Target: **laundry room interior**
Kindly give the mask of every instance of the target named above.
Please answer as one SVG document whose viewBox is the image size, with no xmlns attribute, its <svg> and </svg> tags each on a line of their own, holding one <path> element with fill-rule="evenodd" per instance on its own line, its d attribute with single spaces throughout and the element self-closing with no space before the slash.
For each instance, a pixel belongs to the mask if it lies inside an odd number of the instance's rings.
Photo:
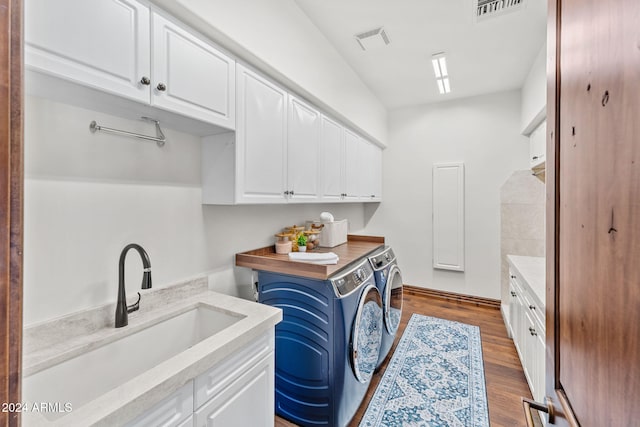
<svg viewBox="0 0 640 427">
<path fill-rule="evenodd" d="M 546 145 L 554 138 L 547 102 L 549 65 L 555 51 L 547 45 L 550 10 L 544 0 L 371 1 L 261 0 L 23 0 L 24 21 L 23 190 L 20 376 L 23 406 L 7 407 L 24 425 L 231 426 L 481 426 L 550 425 L 553 419 L 536 405 L 548 395 L 547 267 L 550 171 Z"/>
</svg>

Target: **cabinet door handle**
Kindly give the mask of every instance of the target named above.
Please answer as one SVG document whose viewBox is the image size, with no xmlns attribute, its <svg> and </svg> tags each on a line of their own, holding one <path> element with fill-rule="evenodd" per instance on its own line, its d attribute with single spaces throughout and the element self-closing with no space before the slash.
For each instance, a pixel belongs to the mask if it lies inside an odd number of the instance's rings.
<svg viewBox="0 0 640 427">
<path fill-rule="evenodd" d="M 290 193 L 289 194 L 292 196 L 294 195 L 294 191 L 292 190 L 288 192 Z"/>
<path fill-rule="evenodd" d="M 517 294 L 513 291 L 510 292 L 510 293 L 512 297 L 516 297 Z"/>
<path fill-rule="evenodd" d="M 529 327 L 530 334 L 533 336 L 536 336 L 537 334 L 536 330 L 532 327 Z"/>
<path fill-rule="evenodd" d="M 284 191 L 284 195 L 287 196 L 291 193 L 288 191 Z"/>
<path fill-rule="evenodd" d="M 150 85 L 151 82 L 149 77 L 143 76 L 140 81 L 141 84 L 144 85 Z"/>
<path fill-rule="evenodd" d="M 157 90 L 162 92 L 166 90 L 166 86 L 165 84 L 161 82 L 162 83 L 158 83 L 157 88 Z"/>
<path fill-rule="evenodd" d="M 554 408 L 550 398 L 545 396 L 545 404 L 539 403 L 527 398 L 521 397 L 526 420 L 527 427 L 535 427 L 531 411 L 532 408 L 544 412 L 548 414 L 548 420 L 550 424 L 554 424 L 555 418 Z"/>
<path fill-rule="evenodd" d="M 511 275 L 510 278 L 512 279 L 516 279 L 516 276 L 515 275 Z"/>
<path fill-rule="evenodd" d="M 536 156 L 533 156 L 532 159 L 534 160 L 536 160 L 540 157 Z"/>
<path fill-rule="evenodd" d="M 537 308 L 533 305 L 529 305 L 529 307 L 531 310 L 535 310 Z"/>
</svg>

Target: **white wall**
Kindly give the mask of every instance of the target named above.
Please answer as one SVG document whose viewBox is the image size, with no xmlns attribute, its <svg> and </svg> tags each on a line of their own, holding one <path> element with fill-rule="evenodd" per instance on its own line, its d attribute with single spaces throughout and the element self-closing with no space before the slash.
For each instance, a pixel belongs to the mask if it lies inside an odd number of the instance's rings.
<svg viewBox="0 0 640 427">
<path fill-rule="evenodd" d="M 520 91 L 512 91 L 448 102 L 401 109 L 390 112 L 390 143 L 383 156 L 383 186 L 384 202 L 377 208 L 365 207 L 366 233 L 385 235 L 388 242 L 396 252 L 405 283 L 417 286 L 496 299 L 500 299 L 500 187 L 514 170 L 528 168 L 528 150 L 527 139 L 520 135 Z M 432 163 L 462 161 L 465 165 L 465 273 L 432 269 Z"/>
<path fill-rule="evenodd" d="M 153 1 L 242 58 L 256 66 L 318 105 L 327 109 L 338 118 L 352 123 L 360 132 L 383 145 L 387 144 L 387 110 L 329 42 L 312 23 L 293 0 L 153 0 Z"/>
<path fill-rule="evenodd" d="M 241 293 L 234 282 L 238 272 L 233 273 L 234 253 L 273 244 L 273 234 L 284 226 L 315 218 L 324 210 L 332 211 L 337 218 L 348 218 L 353 231 L 360 230 L 365 222 L 361 205 L 201 206 L 200 169 L 201 141 L 195 136 L 164 129 L 169 142 L 161 149 L 155 143 L 99 133 L 91 134 L 88 127 L 91 120 L 107 126 L 141 132 L 154 133 L 150 125 L 29 96 L 26 100 L 25 133 L 24 323 L 28 325 L 116 300 L 119 252 L 127 243 L 136 242 L 142 245 L 150 255 L 154 288 L 212 272 L 211 287 L 228 293 Z M 132 251 L 127 258 L 127 293 L 132 296 L 140 286 L 141 266 L 138 255 Z"/>
<path fill-rule="evenodd" d="M 544 43 L 536 57 L 532 66 L 522 87 L 521 110 L 521 130 L 524 135 L 530 134 L 539 124 L 544 119 L 546 112 L 547 80 L 546 75 L 546 43 Z"/>
</svg>

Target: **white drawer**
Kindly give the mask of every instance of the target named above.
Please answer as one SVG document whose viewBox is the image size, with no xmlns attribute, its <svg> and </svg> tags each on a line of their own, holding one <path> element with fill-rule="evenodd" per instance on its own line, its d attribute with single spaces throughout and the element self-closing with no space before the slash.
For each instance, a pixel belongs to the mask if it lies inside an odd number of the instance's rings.
<svg viewBox="0 0 640 427">
<path fill-rule="evenodd" d="M 194 423 L 192 418 L 193 410 L 193 381 L 190 381 L 181 388 L 132 421 L 126 424 L 127 427 L 183 427 L 190 426 Z M 189 424 L 189 417 L 191 417 L 191 421 Z"/>
</svg>

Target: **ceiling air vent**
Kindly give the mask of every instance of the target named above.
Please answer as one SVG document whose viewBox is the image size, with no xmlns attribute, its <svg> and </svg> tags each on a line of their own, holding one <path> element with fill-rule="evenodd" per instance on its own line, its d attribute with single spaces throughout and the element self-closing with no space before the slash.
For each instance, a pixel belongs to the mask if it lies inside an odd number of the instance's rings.
<svg viewBox="0 0 640 427">
<path fill-rule="evenodd" d="M 356 40 L 362 49 L 365 51 L 383 47 L 390 44 L 390 40 L 387 34 L 384 29 L 381 27 L 375 29 L 358 34 L 355 35 Z"/>
<path fill-rule="evenodd" d="M 475 14 L 477 19 L 479 20 L 503 14 L 504 13 L 514 11 L 521 9 L 525 1 L 526 0 L 476 0 L 476 10 Z"/>
</svg>

